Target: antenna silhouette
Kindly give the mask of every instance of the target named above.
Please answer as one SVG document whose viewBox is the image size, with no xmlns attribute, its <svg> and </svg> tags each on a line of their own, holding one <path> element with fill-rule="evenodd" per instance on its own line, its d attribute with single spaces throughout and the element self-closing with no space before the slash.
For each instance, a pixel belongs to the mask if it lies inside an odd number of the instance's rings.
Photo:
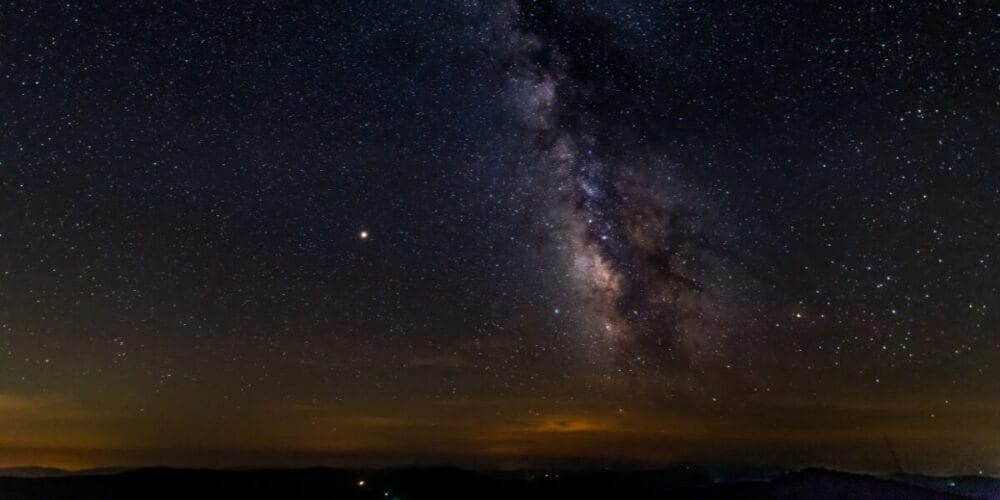
<svg viewBox="0 0 1000 500">
<path fill-rule="evenodd" d="M 887 433 L 883 432 L 884 441 L 891 456 L 896 469 L 896 473 L 903 474 L 904 472 L 901 463 L 895 451 L 892 446 L 891 442 L 888 437 Z"/>
</svg>

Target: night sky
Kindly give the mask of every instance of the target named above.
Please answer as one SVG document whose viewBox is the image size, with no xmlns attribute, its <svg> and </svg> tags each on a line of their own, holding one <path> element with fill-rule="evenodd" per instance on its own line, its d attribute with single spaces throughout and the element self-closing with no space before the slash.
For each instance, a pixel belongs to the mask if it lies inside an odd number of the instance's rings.
<svg viewBox="0 0 1000 500">
<path fill-rule="evenodd" d="M 424 464 L 527 466 L 551 463 L 729 464 L 895 471 L 892 450 L 909 472 L 1000 474 L 1000 4 L 985 1 L 889 2 L 495 1 L 197 1 L 49 2 L 10 0 L 0 6 L 0 464 L 72 467 L 163 464 L 185 466 Z"/>
</svg>

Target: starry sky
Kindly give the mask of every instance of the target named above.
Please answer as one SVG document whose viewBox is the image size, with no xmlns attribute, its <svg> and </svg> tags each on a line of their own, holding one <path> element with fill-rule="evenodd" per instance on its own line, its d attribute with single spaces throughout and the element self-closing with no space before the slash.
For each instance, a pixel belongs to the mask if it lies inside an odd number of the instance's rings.
<svg viewBox="0 0 1000 500">
<path fill-rule="evenodd" d="M 12 0 L 0 5 L 0 420 L 0 466 L 32 464 L 77 468 L 111 465 L 207 466 L 446 463 L 470 466 L 524 466 L 555 463 L 699 463 L 894 471 L 893 452 L 908 471 L 1000 475 L 1000 5 L 990 2 L 445 1 L 241 1 L 57 2 Z"/>
</svg>

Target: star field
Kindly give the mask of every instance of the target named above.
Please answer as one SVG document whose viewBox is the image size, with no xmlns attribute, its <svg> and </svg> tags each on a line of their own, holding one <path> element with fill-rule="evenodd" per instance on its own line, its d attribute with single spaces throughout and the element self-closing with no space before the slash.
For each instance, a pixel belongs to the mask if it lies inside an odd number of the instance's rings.
<svg viewBox="0 0 1000 500">
<path fill-rule="evenodd" d="M 0 7 L 0 419 L 0 465 L 36 464 L 81 467 L 118 464 L 240 465 L 446 462 L 524 464 L 566 459 L 804 465 L 891 471 L 884 441 L 889 438 L 909 469 L 935 473 L 1000 473 L 1000 334 L 1000 86 L 1000 9 L 988 2 L 757 4 L 592 1 L 416 2 L 9 2 Z"/>
</svg>

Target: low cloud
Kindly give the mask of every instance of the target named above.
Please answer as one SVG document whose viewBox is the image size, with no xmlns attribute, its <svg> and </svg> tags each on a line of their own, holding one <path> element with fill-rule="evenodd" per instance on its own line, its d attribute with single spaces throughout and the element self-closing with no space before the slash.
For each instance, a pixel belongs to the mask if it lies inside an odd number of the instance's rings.
<svg viewBox="0 0 1000 500">
<path fill-rule="evenodd" d="M 431 357 L 412 359 L 406 362 L 406 366 L 417 368 L 421 367 L 438 368 L 461 368 L 467 365 L 465 360 L 457 355 L 444 354 Z"/>
</svg>

